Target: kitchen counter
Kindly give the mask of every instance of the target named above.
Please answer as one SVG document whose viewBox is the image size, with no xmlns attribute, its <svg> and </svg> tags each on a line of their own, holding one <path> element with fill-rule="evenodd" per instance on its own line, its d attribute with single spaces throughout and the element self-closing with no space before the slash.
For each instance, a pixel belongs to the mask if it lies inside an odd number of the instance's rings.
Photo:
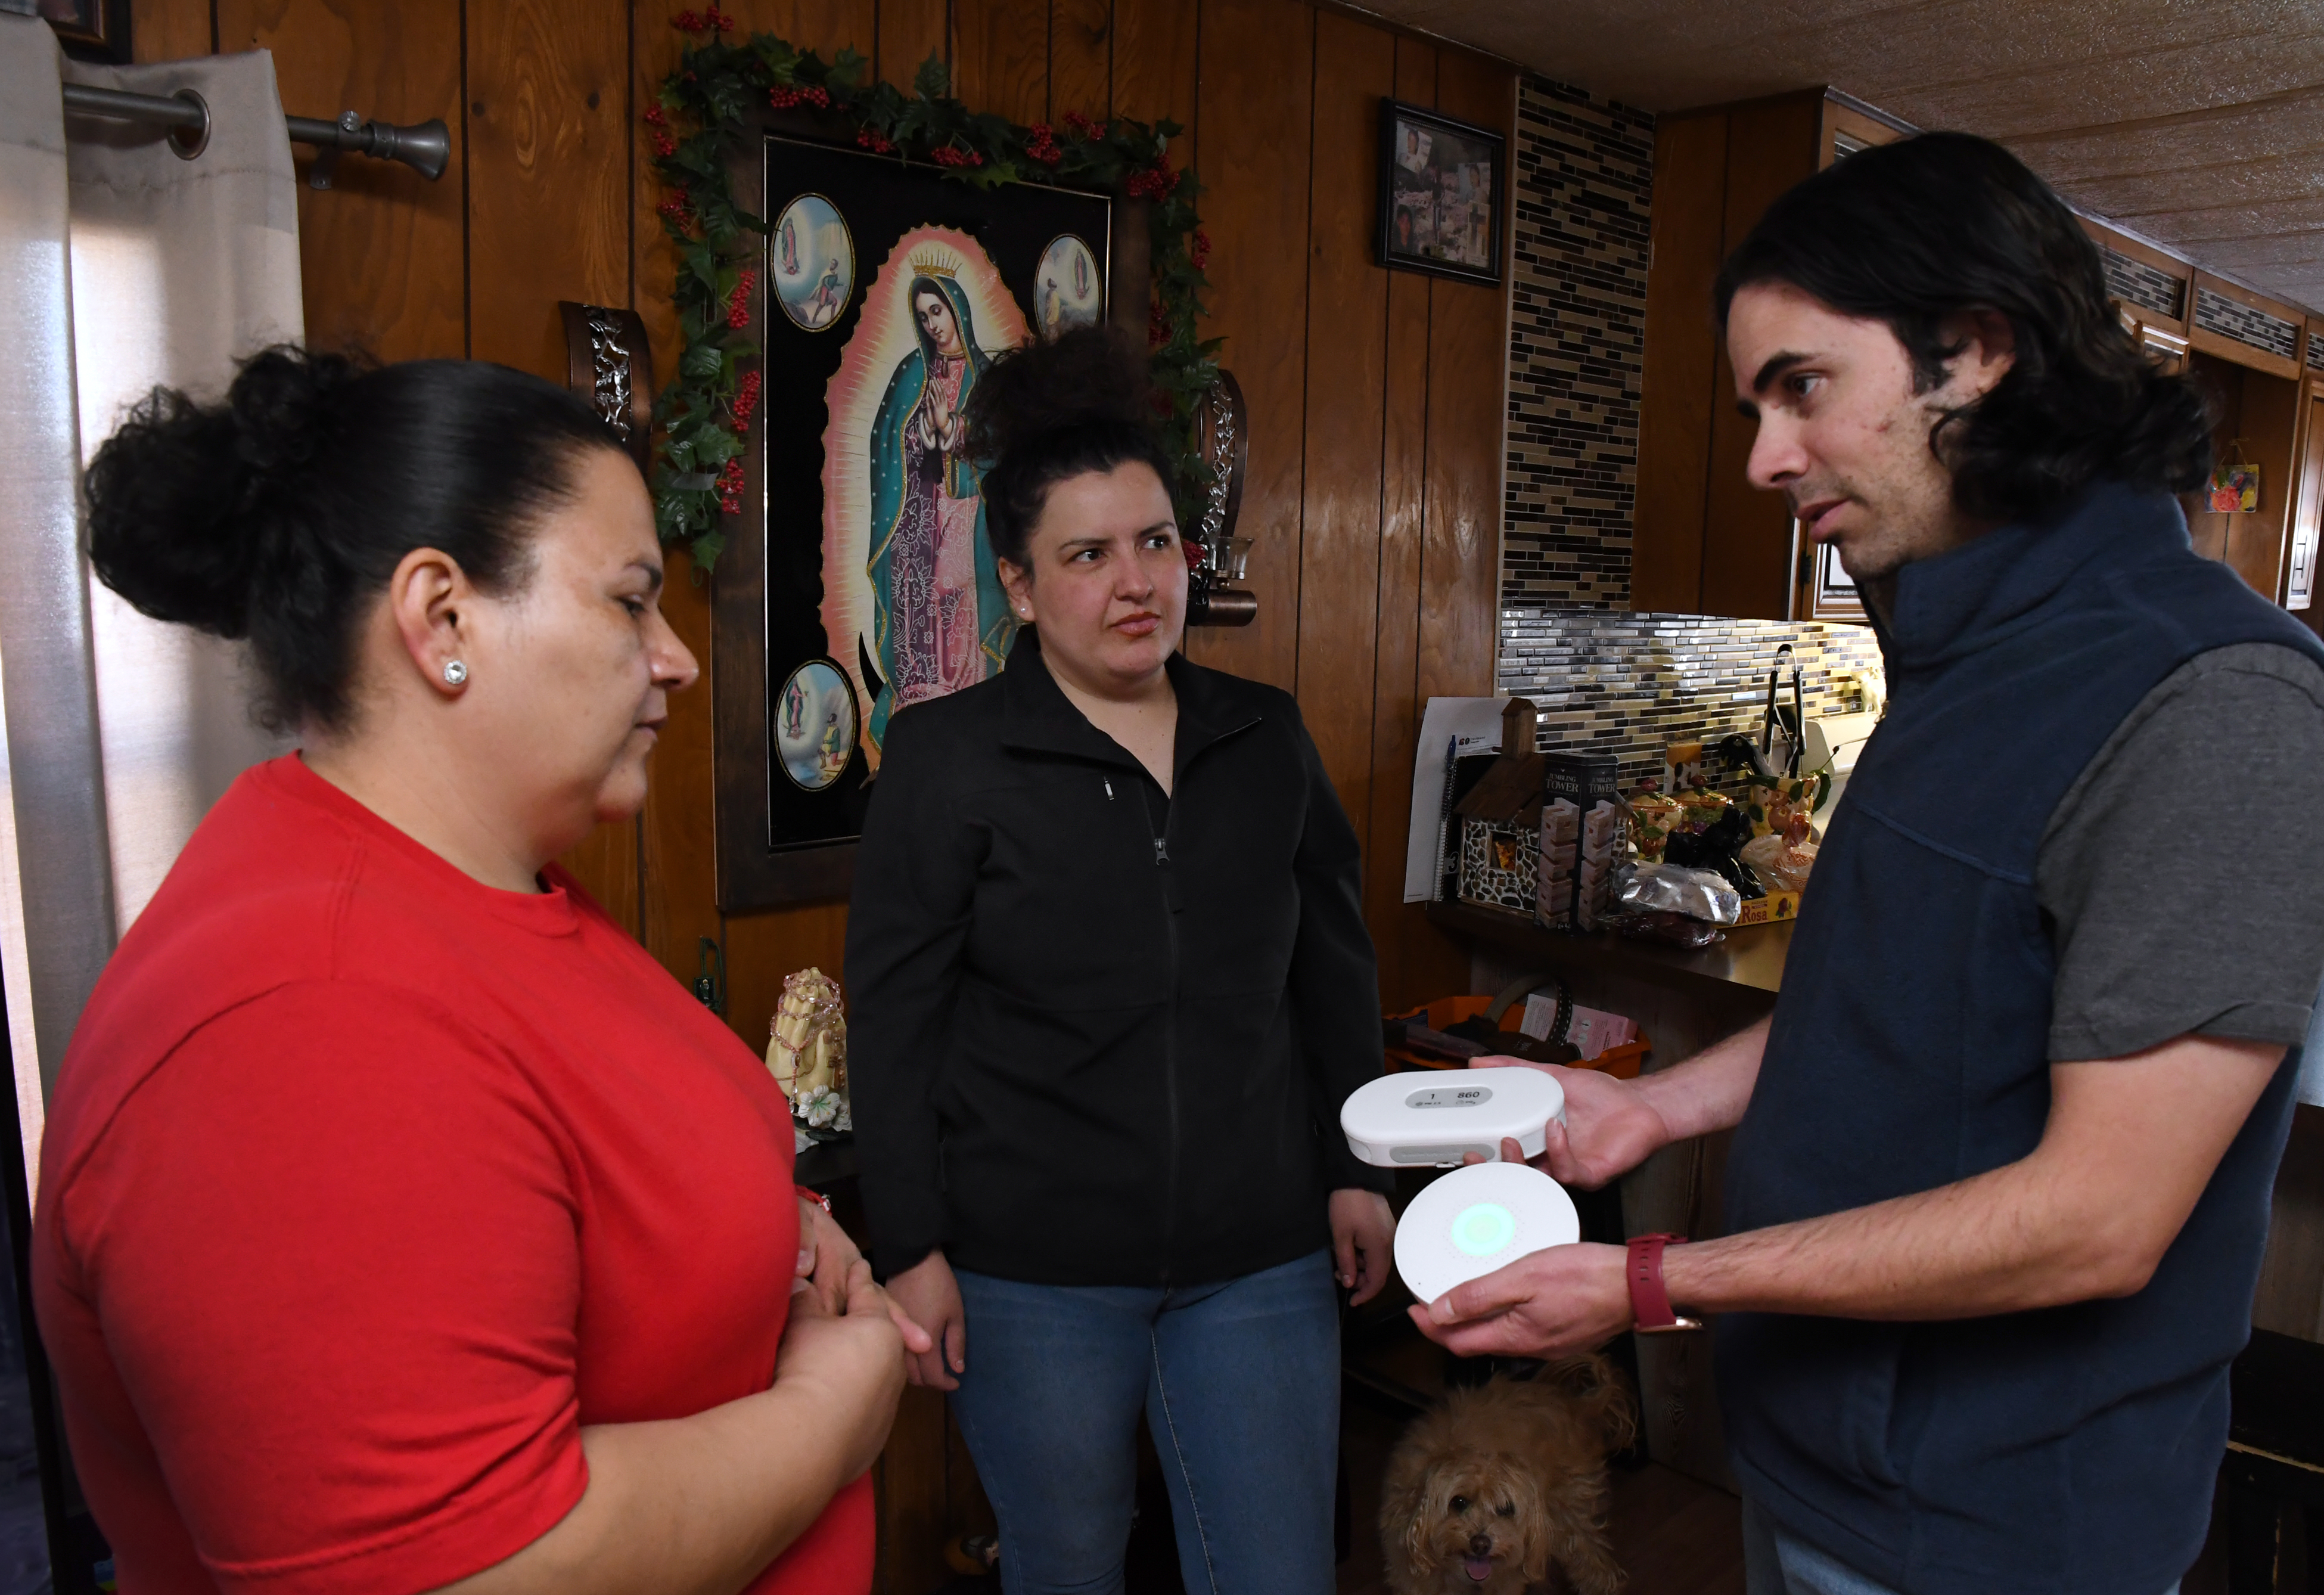
<svg viewBox="0 0 2324 1595">
<path fill-rule="evenodd" d="M 1426 917 L 1440 928 L 1530 966 L 1538 965 L 1562 974 L 1580 973 L 1641 978 L 1677 988 L 1700 988 L 1707 993 L 1742 988 L 1772 994 L 1777 992 L 1796 922 L 1789 921 L 1728 929 L 1722 941 L 1697 950 L 1616 936 L 1608 932 L 1572 934 L 1545 929 L 1515 913 L 1438 901 L 1426 907 Z"/>
</svg>

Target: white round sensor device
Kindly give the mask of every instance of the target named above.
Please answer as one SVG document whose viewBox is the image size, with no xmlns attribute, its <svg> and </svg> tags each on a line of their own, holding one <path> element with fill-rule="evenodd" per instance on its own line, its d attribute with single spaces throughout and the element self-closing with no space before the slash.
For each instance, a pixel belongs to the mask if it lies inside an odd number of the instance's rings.
<svg viewBox="0 0 2324 1595">
<path fill-rule="evenodd" d="M 1351 1149 L 1360 1159 L 1377 1166 L 1456 1166 L 1472 1151 L 1489 1161 L 1499 1160 L 1502 1139 L 1515 1139 L 1528 1159 L 1544 1153 L 1545 1123 L 1565 1119 L 1563 1091 L 1556 1080 L 1539 1070 L 1517 1065 L 1455 1071 L 1416 1071 L 1385 1075 L 1360 1087 L 1343 1102 L 1340 1120 Z"/>
<path fill-rule="evenodd" d="M 1407 1206 L 1397 1225 L 1393 1247 L 1398 1273 L 1416 1299 L 1425 1305 L 1462 1284 L 1497 1270 L 1530 1253 L 1580 1240 L 1579 1216 L 1569 1194 L 1554 1179 L 1523 1164 L 1500 1162 L 1463 1166 L 1431 1182 Z"/>
</svg>

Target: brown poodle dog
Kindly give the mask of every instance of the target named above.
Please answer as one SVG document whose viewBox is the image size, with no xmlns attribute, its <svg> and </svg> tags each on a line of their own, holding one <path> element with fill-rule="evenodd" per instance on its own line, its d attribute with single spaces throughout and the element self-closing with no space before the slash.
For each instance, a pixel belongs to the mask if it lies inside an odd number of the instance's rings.
<svg viewBox="0 0 2324 1595">
<path fill-rule="evenodd" d="M 1411 1425 L 1393 1452 L 1384 1481 L 1380 1525 L 1389 1589 L 1397 1595 L 1512 1595 L 1549 1585 L 1554 1569 L 1578 1595 L 1615 1595 L 1624 1578 L 1611 1554 L 1602 1520 L 1607 1487 L 1606 1457 L 1631 1443 L 1636 1422 L 1628 1394 L 1602 1356 L 1550 1364 L 1528 1383 L 1497 1376 L 1481 1387 L 1457 1390 Z"/>
</svg>

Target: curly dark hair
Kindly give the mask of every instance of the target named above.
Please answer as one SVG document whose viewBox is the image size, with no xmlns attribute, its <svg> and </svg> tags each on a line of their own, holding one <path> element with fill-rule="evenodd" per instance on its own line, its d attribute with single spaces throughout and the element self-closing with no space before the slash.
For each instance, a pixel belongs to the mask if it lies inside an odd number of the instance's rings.
<svg viewBox="0 0 2324 1595">
<path fill-rule="evenodd" d="M 98 449 L 86 473 L 88 558 L 98 578 L 144 614 L 249 643 L 262 679 L 257 717 L 275 728 L 343 728 L 350 715 L 355 632 L 404 555 L 421 546 L 443 550 L 485 592 L 521 591 L 533 567 L 529 537 L 544 510 L 572 496 L 576 457 L 593 447 L 626 451 L 583 401 L 540 377 L 482 362 L 428 359 L 373 368 L 362 359 L 276 346 L 245 361 L 221 402 L 203 404 L 177 391 L 156 388 Z"/>
<path fill-rule="evenodd" d="M 2006 315 L 2015 337 L 2015 364 L 1982 400 L 1943 414 L 1931 430 L 1930 446 L 1952 473 L 1954 502 L 1965 514 L 2003 521 L 2037 518 L 2098 480 L 2118 480 L 2144 490 L 2188 491 L 2209 477 L 2213 459 L 2210 418 L 2200 391 L 2187 377 L 2163 373 L 2141 349 L 2111 308 L 2098 251 L 2063 201 L 2014 156 L 1994 143 L 1961 133 L 1932 133 L 1854 153 L 1784 193 L 1725 262 L 1713 293 L 1722 335 L 1735 293 L 1752 283 L 1785 281 L 1844 314 L 1884 321 L 1908 352 L 1920 392 L 1942 385 L 1948 363 L 1965 346 L 1942 334 L 1946 317 L 1980 308 Z"/>
<path fill-rule="evenodd" d="M 1062 481 L 1136 462 L 1149 466 L 1167 489 L 1175 468 L 1154 422 L 1158 401 L 1146 358 L 1118 331 L 1102 325 L 1071 330 L 1048 342 L 1029 345 L 998 360 L 973 388 L 966 412 L 968 449 L 973 457 L 990 462 L 981 480 L 988 534 L 996 556 L 1026 567 L 1028 543 L 1053 488 Z"/>
</svg>

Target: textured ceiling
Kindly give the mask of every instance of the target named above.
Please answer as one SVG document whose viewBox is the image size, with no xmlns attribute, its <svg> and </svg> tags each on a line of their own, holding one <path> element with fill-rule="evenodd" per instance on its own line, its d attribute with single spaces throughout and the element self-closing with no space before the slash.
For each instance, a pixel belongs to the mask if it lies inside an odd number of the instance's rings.
<svg viewBox="0 0 2324 1595">
<path fill-rule="evenodd" d="M 2003 141 L 2077 205 L 2264 290 L 2310 307 L 2324 307 L 2324 0 L 1366 0 L 1367 10 L 1494 52 L 1602 97 L 1661 112 L 1828 84 L 1922 128 L 1960 128 Z"/>
</svg>

